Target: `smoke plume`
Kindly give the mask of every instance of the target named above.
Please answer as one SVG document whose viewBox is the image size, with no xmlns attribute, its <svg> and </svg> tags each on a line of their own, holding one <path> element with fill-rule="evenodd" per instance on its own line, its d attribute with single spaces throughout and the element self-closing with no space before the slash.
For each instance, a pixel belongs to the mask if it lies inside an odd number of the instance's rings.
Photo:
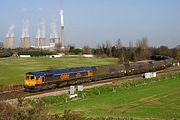
<svg viewBox="0 0 180 120">
<path fill-rule="evenodd" d="M 21 38 L 22 36 L 22 38 L 29 37 L 29 21 L 27 20 L 25 21 L 23 21 L 22 34 Z"/>
<path fill-rule="evenodd" d="M 55 17 L 54 17 L 51 22 L 50 25 L 51 30 L 50 37 L 51 39 L 56 38 L 58 38 L 58 34 L 57 25 L 57 21 Z"/>
<path fill-rule="evenodd" d="M 45 38 L 45 22 L 43 14 L 43 9 L 41 8 L 39 8 L 39 21 L 37 33 L 36 38 Z"/>
<path fill-rule="evenodd" d="M 14 37 L 15 27 L 15 25 L 13 23 L 9 28 L 8 32 L 6 36 L 7 37 Z"/>
</svg>

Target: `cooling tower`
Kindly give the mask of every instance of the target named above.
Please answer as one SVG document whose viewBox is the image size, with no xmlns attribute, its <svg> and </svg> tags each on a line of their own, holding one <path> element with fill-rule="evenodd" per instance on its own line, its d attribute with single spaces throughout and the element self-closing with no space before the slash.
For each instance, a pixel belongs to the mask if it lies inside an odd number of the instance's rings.
<svg viewBox="0 0 180 120">
<path fill-rule="evenodd" d="M 30 38 L 28 37 L 23 37 L 25 38 L 21 38 L 21 47 L 24 48 L 30 48 Z"/>
<path fill-rule="evenodd" d="M 39 37 L 41 38 L 36 38 L 35 42 L 35 46 L 39 48 L 44 45 L 45 41 L 45 38 L 43 38 Z"/>
<path fill-rule="evenodd" d="M 6 47 L 12 49 L 14 48 L 14 37 L 7 37 L 6 40 Z"/>
</svg>

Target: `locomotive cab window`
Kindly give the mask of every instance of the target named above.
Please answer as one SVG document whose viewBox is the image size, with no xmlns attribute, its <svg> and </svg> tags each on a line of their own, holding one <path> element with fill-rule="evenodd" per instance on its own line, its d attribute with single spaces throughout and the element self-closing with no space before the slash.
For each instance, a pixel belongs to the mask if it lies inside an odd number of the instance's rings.
<svg viewBox="0 0 180 120">
<path fill-rule="evenodd" d="M 34 76 L 30 76 L 30 80 L 34 80 Z"/>
<path fill-rule="evenodd" d="M 37 79 L 35 80 L 40 80 L 40 76 L 35 78 Z"/>
<path fill-rule="evenodd" d="M 34 80 L 34 76 L 26 76 L 26 80 Z"/>
</svg>

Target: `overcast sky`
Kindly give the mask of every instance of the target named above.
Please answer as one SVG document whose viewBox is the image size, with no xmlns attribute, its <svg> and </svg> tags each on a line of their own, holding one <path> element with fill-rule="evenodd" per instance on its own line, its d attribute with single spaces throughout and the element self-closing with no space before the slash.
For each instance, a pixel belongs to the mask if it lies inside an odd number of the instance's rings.
<svg viewBox="0 0 180 120">
<path fill-rule="evenodd" d="M 128 45 L 129 41 L 135 41 L 143 37 L 147 37 L 149 45 L 157 47 L 161 45 L 165 45 L 170 47 L 174 47 L 180 44 L 180 0 L 63 0 L 1 0 L 0 7 L 0 41 L 3 42 L 8 31 L 8 29 L 11 24 L 15 24 L 15 36 L 16 44 L 19 45 L 21 34 L 22 28 L 22 24 L 23 20 L 29 20 L 30 22 L 29 34 L 30 34 L 32 45 L 34 42 L 35 36 L 37 32 L 37 27 L 39 18 L 38 15 L 38 9 L 41 8 L 43 9 L 43 13 L 45 17 L 46 31 L 46 41 L 49 42 L 50 26 L 50 22 L 54 16 L 58 16 L 58 9 L 63 7 L 64 11 L 65 33 L 65 45 L 74 43 L 77 47 L 81 47 L 84 45 L 89 45 L 94 48 L 98 43 L 102 43 L 109 39 L 113 44 L 119 37 L 124 45 Z M 58 18 L 58 27 L 60 27 L 60 18 Z"/>
</svg>

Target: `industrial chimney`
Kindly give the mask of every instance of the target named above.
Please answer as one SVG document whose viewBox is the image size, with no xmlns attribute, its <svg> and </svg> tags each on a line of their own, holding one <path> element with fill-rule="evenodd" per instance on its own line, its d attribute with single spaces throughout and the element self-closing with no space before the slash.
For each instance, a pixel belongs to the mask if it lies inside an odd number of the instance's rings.
<svg viewBox="0 0 180 120">
<path fill-rule="evenodd" d="M 64 49 L 64 19 L 63 16 L 64 18 L 63 14 L 63 10 L 60 10 L 61 22 L 61 48 Z"/>
</svg>

